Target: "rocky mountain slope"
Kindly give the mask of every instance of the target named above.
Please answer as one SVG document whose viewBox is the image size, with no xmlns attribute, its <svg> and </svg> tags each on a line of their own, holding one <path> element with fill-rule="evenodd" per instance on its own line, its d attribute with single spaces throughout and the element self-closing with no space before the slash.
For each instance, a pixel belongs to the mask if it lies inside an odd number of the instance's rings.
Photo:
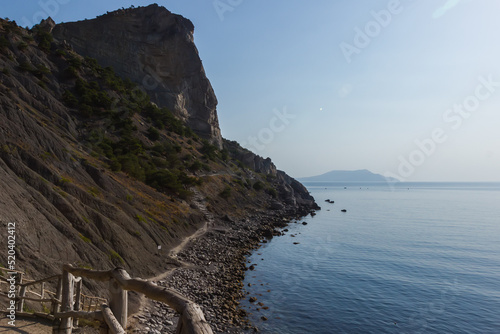
<svg viewBox="0 0 500 334">
<path fill-rule="evenodd" d="M 170 261 L 167 251 L 201 226 L 206 219 L 206 209 L 217 220 L 242 222 L 252 213 L 270 210 L 282 215 L 304 214 L 317 207 L 313 199 L 301 184 L 276 168 L 273 163 L 241 148 L 237 143 L 221 139 L 215 110 L 216 99 L 192 41 L 192 26 L 189 21 L 156 6 L 110 13 L 93 21 L 93 26 L 111 33 L 94 34 L 85 22 L 55 26 L 48 20 L 30 30 L 18 27 L 15 22 L 0 20 L 0 218 L 3 226 L 10 222 L 16 222 L 17 269 L 27 272 L 32 280 L 60 272 L 62 263 L 70 262 L 85 268 L 104 269 L 123 265 L 133 276 L 148 277 L 161 273 Z M 153 79 L 158 74 L 161 79 L 153 89 L 142 81 L 149 74 Z M 122 34 L 111 47 L 107 46 L 112 32 Z M 89 56 L 87 40 L 92 43 L 96 59 Z M 202 198 L 206 207 L 200 208 L 192 198 Z M 6 249 L 7 238 L 1 238 L 0 248 Z M 0 265 L 6 267 L 6 258 L 0 257 Z"/>
</svg>

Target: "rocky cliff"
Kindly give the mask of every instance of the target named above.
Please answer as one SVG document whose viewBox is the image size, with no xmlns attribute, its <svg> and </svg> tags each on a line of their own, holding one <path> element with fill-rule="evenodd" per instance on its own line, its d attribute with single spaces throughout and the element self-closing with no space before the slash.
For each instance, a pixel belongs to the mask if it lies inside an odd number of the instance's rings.
<svg viewBox="0 0 500 334">
<path fill-rule="evenodd" d="M 108 268 L 113 265 L 124 265 L 145 276 L 160 272 L 163 265 L 157 250 L 158 245 L 168 248 L 203 224 L 204 214 L 193 204 L 194 198 L 202 199 L 216 216 L 243 219 L 248 211 L 265 208 L 282 209 L 306 213 L 317 206 L 305 188 L 282 172 L 278 171 L 270 159 L 264 159 L 240 147 L 237 143 L 220 139 L 215 108 L 215 97 L 205 76 L 192 41 L 192 26 L 189 21 L 156 6 L 112 13 L 95 20 L 92 31 L 103 30 L 103 35 L 88 36 L 105 65 L 115 65 L 123 71 L 117 76 L 111 67 L 102 67 L 99 60 L 77 53 L 80 47 L 56 40 L 50 33 L 53 27 L 49 19 L 29 32 L 12 22 L 0 20 L 0 202 L 0 218 L 1 222 L 14 221 L 18 224 L 20 259 L 40 276 L 59 271 L 60 264 L 68 261 L 95 268 Z M 149 97 L 139 86 L 122 77 L 127 73 L 137 79 L 142 71 L 140 65 L 172 69 L 171 75 L 164 76 L 154 92 L 164 92 Z M 126 43 L 107 46 L 105 41 L 111 42 L 107 32 L 119 29 L 124 20 L 130 24 L 123 27 L 129 39 L 128 46 L 145 44 L 134 58 L 121 58 Z M 190 127 L 194 122 L 211 129 L 215 145 L 199 137 Z M 163 104 L 173 103 L 186 116 L 179 119 L 167 109 L 156 105 Z M 58 36 L 89 23 L 64 24 L 59 29 Z M 166 58 L 155 58 L 156 51 L 174 49 Z M 142 32 L 136 35 L 130 33 L 131 28 Z M 136 22 L 149 22 L 138 28 Z"/>
<path fill-rule="evenodd" d="M 179 49 L 168 58 L 175 75 L 163 77 L 157 88 L 159 93 L 150 97 L 139 83 L 135 83 L 94 58 L 78 54 L 78 47 L 53 37 L 53 22 L 48 20 L 30 30 L 20 28 L 13 22 L 0 19 L 0 225 L 6 228 L 8 222 L 16 223 L 16 269 L 26 272 L 29 279 L 40 279 L 60 272 L 63 263 L 70 263 L 83 268 L 106 269 L 121 265 L 134 276 L 149 277 L 164 272 L 166 267 L 178 266 L 179 262 L 167 252 L 208 221 L 219 230 L 206 235 L 218 235 L 214 240 L 225 240 L 237 249 L 239 245 L 274 235 L 276 227 L 318 208 L 314 200 L 300 183 L 278 170 L 271 160 L 260 157 L 232 142 L 220 138 L 215 109 L 216 101 L 191 40 L 191 59 Z M 154 6 L 106 15 L 102 20 L 130 17 L 139 22 L 147 20 L 139 15 L 167 15 L 172 21 L 162 48 L 169 49 L 167 41 L 171 41 L 175 50 L 180 40 L 192 38 L 192 27 L 187 20 Z M 239 262 L 235 267 L 242 276 L 243 258 L 247 251 L 239 248 L 239 256 L 226 257 L 226 251 L 216 251 L 224 259 L 214 267 L 216 257 L 194 254 L 197 259 L 210 259 L 207 265 L 215 271 L 210 288 L 231 291 L 241 289 L 241 282 L 228 270 L 227 257 Z M 236 317 L 238 299 L 218 291 L 209 294 L 205 291 L 192 296 L 223 312 L 212 318 L 213 322 L 229 324 L 233 320 L 225 313 L 229 308 Z M 108 66 L 121 57 L 122 50 L 106 47 L 98 35 L 90 37 L 98 49 L 103 47 L 102 62 Z M 148 53 L 151 47 L 142 51 L 144 56 L 129 60 L 137 66 L 139 59 L 149 59 L 151 66 L 157 67 Z M 153 37 L 160 28 L 162 37 L 167 29 L 160 23 L 157 29 L 150 27 Z M 85 283 L 89 292 L 99 292 L 99 285 Z M 164 106 L 169 103 L 179 107 L 176 114 Z M 7 238 L 0 238 L 0 249 L 7 249 Z M 6 257 L 0 257 L 0 267 L 7 267 Z M 209 242 L 210 250 L 222 246 Z M 147 29 L 139 38 L 147 40 Z M 199 131 L 202 123 L 207 131 Z M 127 67 L 123 58 L 122 71 Z M 156 8 L 160 14 L 150 11 Z"/>
<path fill-rule="evenodd" d="M 222 140 L 216 110 L 217 100 L 211 85 L 205 74 L 198 52 L 193 40 L 194 26 L 190 21 L 155 4 L 150 6 L 115 11 L 91 20 L 56 25 L 53 32 L 55 38 L 68 43 L 81 55 L 96 58 L 102 66 L 111 66 L 122 78 L 129 78 L 147 92 L 158 106 L 168 108 L 177 116 L 186 121 L 190 128 L 199 135 L 210 140 L 218 147 L 222 148 Z"/>
</svg>

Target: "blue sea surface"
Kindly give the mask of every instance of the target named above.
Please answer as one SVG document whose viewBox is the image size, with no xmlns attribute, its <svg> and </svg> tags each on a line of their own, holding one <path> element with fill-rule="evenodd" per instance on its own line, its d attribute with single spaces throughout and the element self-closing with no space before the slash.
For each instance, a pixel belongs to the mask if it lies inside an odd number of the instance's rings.
<svg viewBox="0 0 500 334">
<path fill-rule="evenodd" d="M 257 250 L 248 258 L 249 264 L 256 264 L 254 271 L 248 271 L 245 280 L 246 295 L 257 297 L 257 302 L 242 301 L 242 307 L 251 313 L 250 319 L 264 333 L 500 333 L 500 183 L 399 183 L 392 185 L 384 183 L 304 183 L 322 208 L 314 217 L 309 216 L 289 226 L 284 236 L 274 238 Z M 326 199 L 335 200 L 334 204 L 326 203 Z"/>
</svg>

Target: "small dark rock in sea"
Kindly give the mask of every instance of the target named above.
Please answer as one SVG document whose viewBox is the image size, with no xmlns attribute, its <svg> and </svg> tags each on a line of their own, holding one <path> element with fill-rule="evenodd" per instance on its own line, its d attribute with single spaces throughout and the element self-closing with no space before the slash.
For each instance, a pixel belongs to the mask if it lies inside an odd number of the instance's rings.
<svg viewBox="0 0 500 334">
<path fill-rule="evenodd" d="M 265 321 L 269 320 L 264 316 L 263 316 L 260 318 L 264 321 Z"/>
<path fill-rule="evenodd" d="M 309 223 L 306 222 L 302 222 L 302 225 L 307 225 Z"/>
<path fill-rule="evenodd" d="M 253 303 L 257 301 L 257 298 L 255 297 L 250 297 L 249 300 L 252 304 Z"/>
<path fill-rule="evenodd" d="M 341 212 L 347 212 L 347 210 L 346 209 L 342 209 Z"/>
<path fill-rule="evenodd" d="M 255 265 L 252 264 L 248 269 L 253 271 L 255 269 Z"/>
</svg>

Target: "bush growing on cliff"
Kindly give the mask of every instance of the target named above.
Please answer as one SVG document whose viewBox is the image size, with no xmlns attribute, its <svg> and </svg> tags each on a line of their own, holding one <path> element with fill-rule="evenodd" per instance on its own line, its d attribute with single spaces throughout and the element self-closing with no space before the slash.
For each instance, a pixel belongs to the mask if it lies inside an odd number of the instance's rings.
<svg viewBox="0 0 500 334">
<path fill-rule="evenodd" d="M 18 50 L 23 51 L 27 49 L 28 45 L 26 42 L 22 41 L 18 43 L 17 48 Z"/>
<path fill-rule="evenodd" d="M 144 169 L 141 165 L 139 161 L 138 156 L 133 154 L 128 154 L 124 155 L 118 157 L 118 161 L 121 165 L 121 169 L 128 174 L 133 177 L 141 181 L 146 181 L 146 174 Z"/>
<path fill-rule="evenodd" d="M 117 158 L 112 158 L 110 163 L 109 166 L 112 171 L 117 172 L 121 171 L 122 170 L 122 166 L 120 162 L 119 162 Z"/>
<path fill-rule="evenodd" d="M 33 71 L 33 68 L 30 62 L 26 61 L 24 61 L 19 64 L 19 69 L 24 72 L 29 72 Z"/>
<path fill-rule="evenodd" d="M 193 131 L 185 126 L 182 121 L 174 116 L 171 111 L 165 108 L 159 108 L 154 104 L 150 103 L 145 107 L 143 112 L 144 116 L 152 120 L 154 126 L 160 130 L 167 129 L 179 135 L 183 136 L 187 136 L 194 137 L 195 135 Z"/>
<path fill-rule="evenodd" d="M 50 53 L 51 47 L 53 40 L 53 36 L 48 32 L 38 29 L 36 32 L 36 37 L 38 41 L 38 47 L 43 51 L 46 53 Z"/>
<path fill-rule="evenodd" d="M 73 54 L 69 60 L 68 61 L 69 65 L 77 70 L 80 70 L 82 66 L 82 62 L 79 56 Z"/>
<path fill-rule="evenodd" d="M 188 169 L 192 172 L 196 172 L 202 169 L 203 168 L 203 164 L 198 160 L 195 160 Z"/>
<path fill-rule="evenodd" d="M 149 139 L 153 141 L 157 141 L 160 137 L 160 132 L 154 127 L 150 127 L 148 131 L 147 136 Z"/>
<path fill-rule="evenodd" d="M 94 81 L 89 83 L 80 78 L 75 82 L 75 90 L 78 94 L 80 103 L 88 105 L 92 107 L 97 108 L 109 109 L 112 104 L 112 100 L 106 92 L 101 90 L 98 83 Z"/>
<path fill-rule="evenodd" d="M 168 170 L 162 169 L 164 170 L 152 170 L 146 177 L 146 183 L 157 190 L 173 192 L 183 199 L 186 199 L 192 194 L 184 188 L 182 181 L 187 182 L 186 176 L 180 175 L 181 181 L 176 174 Z"/>
<path fill-rule="evenodd" d="M 258 191 L 262 190 L 263 188 L 264 190 L 264 185 L 261 181 L 257 181 L 253 184 L 253 188 Z"/>
<path fill-rule="evenodd" d="M 277 198 L 277 196 L 278 194 L 276 189 L 272 188 L 268 188 L 267 190 L 266 188 L 266 193 L 270 195 L 271 197 L 276 198 Z"/>
<path fill-rule="evenodd" d="M 36 64 L 36 69 L 33 70 L 33 74 L 40 79 L 41 79 L 46 75 L 50 74 L 51 72 L 49 68 L 42 64 L 38 64 L 37 66 Z"/>
<path fill-rule="evenodd" d="M 87 66 L 95 73 L 93 74 L 98 74 L 101 69 L 102 69 L 98 62 L 95 58 L 92 58 L 87 56 L 87 57 L 84 58 L 85 64 Z"/>
<path fill-rule="evenodd" d="M 63 98 L 63 102 L 68 106 L 74 108 L 78 106 L 78 100 L 75 96 L 75 95 L 70 92 L 69 90 L 65 90 L 62 97 Z"/>
<path fill-rule="evenodd" d="M 116 265 L 124 265 L 125 263 L 124 259 L 115 251 L 113 249 L 109 249 L 108 254 L 109 259 Z"/>
<path fill-rule="evenodd" d="M 231 188 L 229 186 L 225 186 L 225 187 L 219 194 L 220 198 L 221 196 L 222 198 L 227 200 L 231 195 Z"/>
<path fill-rule="evenodd" d="M 6 49 L 10 46 L 10 43 L 5 36 L 1 35 L 0 38 L 0 50 L 2 50 L 2 51 Z"/>
<path fill-rule="evenodd" d="M 217 156 L 218 148 L 215 146 L 211 144 L 206 140 L 203 140 L 203 145 L 201 149 L 200 148 L 200 152 L 204 154 L 205 158 L 206 158 L 209 160 L 215 160 Z"/>
</svg>

